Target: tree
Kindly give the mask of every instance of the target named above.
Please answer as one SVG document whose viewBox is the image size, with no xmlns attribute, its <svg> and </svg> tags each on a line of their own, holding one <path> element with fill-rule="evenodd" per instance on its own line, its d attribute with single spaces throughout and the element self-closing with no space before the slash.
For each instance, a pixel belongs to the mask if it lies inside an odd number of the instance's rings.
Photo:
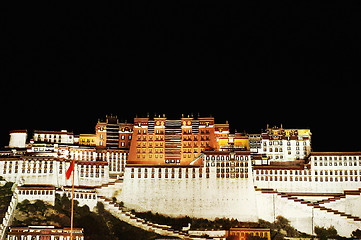
<svg viewBox="0 0 361 240">
<path fill-rule="evenodd" d="M 41 212 L 43 215 L 45 211 L 47 207 L 46 207 L 45 203 L 41 200 L 36 200 L 34 204 L 34 207 L 35 205 L 37 211 Z"/>
<path fill-rule="evenodd" d="M 357 230 L 353 231 L 351 236 L 352 238 L 361 239 L 361 230 L 359 229 L 355 229 Z"/>
<path fill-rule="evenodd" d="M 281 216 L 277 216 L 275 223 L 275 227 L 278 229 L 285 229 L 288 225 L 289 227 L 289 220 Z"/>
<path fill-rule="evenodd" d="M 100 214 L 104 213 L 105 210 L 104 207 L 103 203 L 99 202 L 98 201 L 96 208 L 97 208 L 97 212 Z"/>
<path fill-rule="evenodd" d="M 320 240 L 327 240 L 329 238 L 338 238 L 337 231 L 334 227 L 335 226 L 330 226 L 330 227 L 326 229 L 325 227 L 320 227 L 316 226 L 315 228 L 315 232 L 317 236 Z"/>
</svg>

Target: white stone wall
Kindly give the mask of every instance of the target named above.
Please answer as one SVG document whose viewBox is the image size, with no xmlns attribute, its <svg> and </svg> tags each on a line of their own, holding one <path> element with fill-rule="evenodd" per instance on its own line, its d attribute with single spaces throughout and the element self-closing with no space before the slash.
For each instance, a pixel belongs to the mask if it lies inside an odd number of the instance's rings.
<svg viewBox="0 0 361 240">
<path fill-rule="evenodd" d="M 259 153 L 265 153 L 269 157 L 271 161 L 292 161 L 296 159 L 304 159 L 311 151 L 311 143 L 309 139 L 301 139 L 299 140 L 284 140 L 262 139 L 261 149 L 259 149 Z M 303 153 L 306 152 L 306 154 Z"/>
<path fill-rule="evenodd" d="M 127 160 L 128 156 L 128 152 L 124 150 L 115 150 L 111 149 L 105 150 L 101 152 L 96 152 L 96 148 L 84 148 L 80 147 L 76 146 L 78 147 L 71 147 L 69 152 L 70 154 L 70 159 L 80 160 L 85 161 L 97 161 L 97 159 L 101 159 L 103 161 L 107 161 L 109 165 L 109 170 L 110 174 L 117 174 L 121 175 L 123 174 L 123 170 Z M 65 157 L 68 155 L 62 155 Z"/>
<path fill-rule="evenodd" d="M 10 135 L 9 147 L 12 148 L 24 148 L 26 147 L 26 143 L 27 133 L 25 132 L 11 132 Z"/>
<path fill-rule="evenodd" d="M 157 212 L 165 215 L 199 217 L 211 219 L 218 217 L 236 218 L 242 221 L 256 221 L 260 218 L 272 222 L 280 215 L 286 217 L 294 227 L 301 231 L 312 234 L 315 226 L 328 227 L 333 225 L 342 236 L 349 236 L 353 230 L 361 227 L 361 223 L 352 219 L 305 204 L 282 197 L 274 193 L 263 193 L 259 191 L 255 191 L 254 186 L 261 188 L 271 188 L 281 192 L 298 193 L 302 192 L 323 193 L 342 193 L 346 189 L 360 189 L 359 161 L 347 163 L 347 174 L 343 173 L 343 181 L 335 181 L 335 174 L 335 166 L 344 171 L 343 166 L 331 164 L 323 165 L 322 171 L 328 170 L 327 174 L 323 172 L 321 181 L 319 169 L 312 167 L 314 163 L 311 160 L 311 169 L 289 169 L 260 171 L 252 170 L 249 157 L 247 157 L 247 165 L 245 165 L 246 156 L 234 156 L 226 155 L 214 156 L 208 155 L 203 157 L 204 166 L 191 168 L 181 167 L 132 167 L 127 167 L 125 171 L 121 200 L 128 208 L 133 208 L 137 211 L 148 211 Z M 356 217 L 361 217 L 360 195 L 346 195 L 346 198 L 322 205 Z M 324 200 L 328 198 L 323 196 L 310 196 L 306 199 L 311 201 Z M 248 173 L 248 178 L 234 178 L 235 174 L 240 172 Z M 219 176 L 223 168 L 225 175 L 229 172 L 229 178 Z M 188 170 L 188 179 L 185 175 Z M 193 178 L 193 168 L 195 173 Z"/>
<path fill-rule="evenodd" d="M 327 203 L 324 204 L 325 207 L 330 208 L 337 210 L 341 212 L 345 212 L 347 214 L 351 214 L 349 215 L 361 217 L 361 195 L 352 195 L 346 194 L 345 198 L 342 198 L 339 200 L 334 201 Z"/>
<path fill-rule="evenodd" d="M 91 211 L 93 211 L 97 204 L 97 193 L 93 190 L 75 189 L 74 192 L 74 200 L 76 200 L 79 202 L 78 205 L 81 206 L 87 205 Z M 56 191 L 62 196 L 64 193 L 70 199 L 72 198 L 71 193 L 71 188 L 66 188 L 68 189 L 63 189 L 63 191 Z"/>
<path fill-rule="evenodd" d="M 40 189 L 18 190 L 17 188 L 16 192 L 18 193 L 18 201 L 21 202 L 26 199 L 30 201 L 30 202 L 34 202 L 37 200 L 41 200 L 48 203 L 52 205 L 54 205 L 55 201 L 55 190 L 44 190 Z"/>
<path fill-rule="evenodd" d="M 358 156 L 331 156 L 323 157 L 321 161 L 318 155 L 317 161 L 315 157 L 311 157 L 310 165 L 311 169 L 300 169 L 296 170 L 286 169 L 262 169 L 254 170 L 254 178 L 255 186 L 262 188 L 271 188 L 286 192 L 319 192 L 342 193 L 345 189 L 349 189 L 349 190 L 361 188 L 361 158 Z"/>
<path fill-rule="evenodd" d="M 38 133 L 36 131 L 33 136 L 35 142 L 36 141 L 47 142 L 56 143 L 69 144 L 73 144 L 74 142 L 74 137 L 73 133 L 69 133 L 65 130 L 60 131 L 62 132 L 50 131 Z"/>
<path fill-rule="evenodd" d="M 207 178 L 206 169 L 204 168 L 195 167 L 195 176 L 193 179 L 193 168 L 188 168 L 188 178 L 186 178 L 186 168 L 175 168 L 174 179 L 169 172 L 173 171 L 168 169 L 168 178 L 166 178 L 165 168 L 162 169 L 161 178 L 159 178 L 159 173 L 155 172 L 155 178 L 150 178 L 149 173 L 153 170 L 147 169 L 148 177 L 145 178 L 145 168 L 140 168 L 141 172 L 140 174 L 134 171 L 134 177 L 132 178 L 131 168 L 126 168 L 121 196 L 121 201 L 123 201 L 127 207 L 136 209 L 136 211 L 150 211 L 172 216 L 180 216 L 201 217 L 211 219 L 224 217 L 235 218 L 245 221 L 256 221 L 258 220 L 255 202 L 255 192 L 251 178 L 217 178 L 215 169 L 210 170 L 209 178 Z M 199 169 L 202 169 L 202 177 L 199 176 Z M 181 172 L 181 178 L 178 177 Z"/>
<path fill-rule="evenodd" d="M 272 222 L 276 219 L 277 216 L 282 216 L 290 220 L 291 225 L 300 231 L 310 234 L 314 234 L 313 230 L 315 226 L 326 227 L 334 226 L 341 236 L 349 237 L 352 232 L 353 231 L 361 227 L 361 222 L 358 222 L 324 210 L 296 202 L 287 198 L 283 198 L 275 193 L 261 193 L 260 191 L 256 191 L 257 206 L 259 218 Z M 355 205 L 355 210 L 358 211 L 359 207 Z M 333 203 L 334 207 L 340 203 Z"/>
<path fill-rule="evenodd" d="M 16 158 L 2 159 L 0 162 L 0 176 L 3 176 L 7 181 L 20 183 L 23 184 L 47 184 L 59 187 L 72 185 L 72 178 L 66 181 L 65 173 L 70 165 L 70 161 L 65 161 L 64 159 L 52 158 L 45 158 L 39 157 L 37 158 Z M 85 163 L 76 163 L 74 168 L 75 176 L 74 175 L 75 185 L 90 186 L 100 186 L 109 182 L 109 171 L 107 165 L 101 165 Z"/>
<path fill-rule="evenodd" d="M 39 189 L 27 189 L 15 190 L 18 194 L 18 201 L 21 202 L 26 199 L 31 202 L 35 202 L 37 200 L 41 200 L 49 204 L 54 205 L 55 203 L 55 192 L 61 195 L 65 194 L 71 200 L 71 188 L 67 188 L 62 190 L 43 190 L 40 185 Z M 88 205 L 91 211 L 93 210 L 97 203 L 97 194 L 95 190 L 82 189 L 76 188 L 74 194 L 74 200 L 78 200 L 80 206 Z"/>
<path fill-rule="evenodd" d="M 12 197 L 9 205 L 6 212 L 4 217 L 0 225 L 0 239 L 4 239 L 7 227 L 11 225 L 15 212 L 18 201 L 17 195 L 15 192 Z"/>
</svg>

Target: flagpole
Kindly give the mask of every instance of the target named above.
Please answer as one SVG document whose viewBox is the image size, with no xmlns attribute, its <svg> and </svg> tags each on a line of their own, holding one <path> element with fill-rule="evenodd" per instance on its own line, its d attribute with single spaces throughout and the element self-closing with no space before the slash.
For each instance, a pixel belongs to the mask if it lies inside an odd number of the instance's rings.
<svg viewBox="0 0 361 240">
<path fill-rule="evenodd" d="M 72 194 L 71 209 L 71 229 L 70 240 L 74 239 L 73 238 L 73 213 L 74 197 L 74 180 L 75 170 L 73 170 L 72 183 Z M 75 169 L 75 166 L 74 167 Z"/>
</svg>

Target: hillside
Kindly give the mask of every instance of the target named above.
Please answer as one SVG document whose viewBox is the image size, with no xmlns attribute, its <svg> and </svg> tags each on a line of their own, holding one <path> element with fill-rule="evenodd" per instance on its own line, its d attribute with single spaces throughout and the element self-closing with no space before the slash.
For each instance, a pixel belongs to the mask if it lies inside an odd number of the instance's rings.
<svg viewBox="0 0 361 240">
<path fill-rule="evenodd" d="M 160 236 L 159 235 L 139 229 L 119 220 L 104 209 L 103 204 L 98 204 L 97 208 L 97 212 L 91 212 L 88 206 L 79 207 L 77 201 L 74 201 L 74 227 L 80 227 L 84 228 L 84 233 L 85 239 L 104 240 L 129 239 L 154 239 Z M 70 227 L 70 215 L 71 201 L 65 196 L 61 197 L 57 194 L 55 207 L 38 200 L 34 204 L 26 200 L 18 204 L 14 221 L 12 226 L 44 225 L 53 225 L 57 227 Z"/>
<path fill-rule="evenodd" d="M 13 194 L 11 188 L 13 184 L 14 183 L 7 182 L 5 185 L 1 186 L 0 187 L 0 219 L 4 219 L 2 218 L 4 217 L 9 205 Z"/>
</svg>

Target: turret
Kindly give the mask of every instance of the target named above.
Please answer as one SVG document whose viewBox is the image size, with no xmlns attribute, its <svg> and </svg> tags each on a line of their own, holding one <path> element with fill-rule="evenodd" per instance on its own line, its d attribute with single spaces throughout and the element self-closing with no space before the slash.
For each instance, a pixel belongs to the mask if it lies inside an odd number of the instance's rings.
<svg viewBox="0 0 361 240">
<path fill-rule="evenodd" d="M 28 130 L 13 130 L 11 131 L 10 132 L 10 136 L 9 147 L 12 148 L 24 148 L 26 147 L 27 131 Z"/>
</svg>

